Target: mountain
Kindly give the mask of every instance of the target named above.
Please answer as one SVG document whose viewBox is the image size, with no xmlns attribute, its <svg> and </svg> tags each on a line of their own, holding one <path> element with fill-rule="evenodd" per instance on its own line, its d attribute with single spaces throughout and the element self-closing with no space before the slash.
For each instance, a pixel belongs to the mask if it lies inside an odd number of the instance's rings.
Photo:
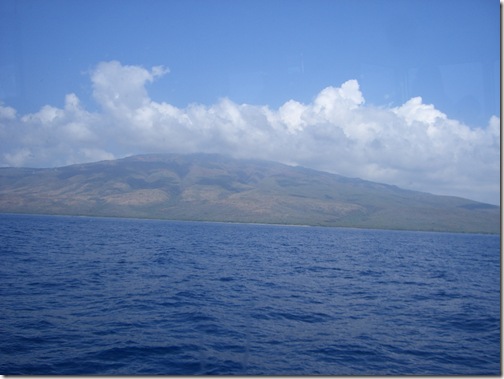
<svg viewBox="0 0 504 379">
<path fill-rule="evenodd" d="M 0 212 L 155 218 L 166 219 L 287 224 L 417 230 L 489 233 L 500 233 L 500 207 L 456 197 L 442 196 L 401 189 L 394 186 L 271 162 L 254 160 L 238 160 L 219 155 L 207 154 L 178 155 L 174 154 L 137 155 L 123 159 L 45 169 L 23 168 L 0 168 Z"/>
</svg>

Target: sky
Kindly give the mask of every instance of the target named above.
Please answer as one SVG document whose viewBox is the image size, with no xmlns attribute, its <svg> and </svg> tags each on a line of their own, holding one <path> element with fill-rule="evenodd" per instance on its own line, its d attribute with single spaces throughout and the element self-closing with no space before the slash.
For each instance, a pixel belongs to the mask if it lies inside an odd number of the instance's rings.
<svg viewBox="0 0 504 379">
<path fill-rule="evenodd" d="M 133 154 L 166 152 L 181 153 L 206 152 L 227 154 L 239 158 L 255 158 L 272 160 L 437 194 L 459 196 L 494 204 L 500 203 L 500 4 L 498 0 L 46 0 L 1 0 L 0 5 L 0 166 L 51 167 L 124 157 Z"/>
</svg>

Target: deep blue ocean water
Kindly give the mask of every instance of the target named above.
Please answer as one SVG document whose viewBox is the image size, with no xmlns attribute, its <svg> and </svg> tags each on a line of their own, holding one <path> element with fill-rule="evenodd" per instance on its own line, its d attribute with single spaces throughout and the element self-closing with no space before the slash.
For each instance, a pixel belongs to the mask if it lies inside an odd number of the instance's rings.
<svg viewBox="0 0 504 379">
<path fill-rule="evenodd" d="M 494 235 L 461 234 L 328 228 L 52 216 L 0 215 L 0 305 L 0 374 L 60 374 L 143 375 L 162 374 L 317 375 L 389 375 L 500 374 L 500 238 Z"/>
</svg>

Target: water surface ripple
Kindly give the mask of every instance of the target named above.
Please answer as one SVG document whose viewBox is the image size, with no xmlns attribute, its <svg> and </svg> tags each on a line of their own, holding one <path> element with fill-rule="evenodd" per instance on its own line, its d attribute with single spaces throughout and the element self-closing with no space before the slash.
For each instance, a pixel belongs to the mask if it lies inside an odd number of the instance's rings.
<svg viewBox="0 0 504 379">
<path fill-rule="evenodd" d="M 0 374 L 58 374 L 147 375 L 151 374 L 330 375 L 402 375 L 461 375 L 500 374 L 500 236 L 483 235 L 209 223 L 70 217 L 0 215 L 0 252 L 2 256 L 0 294 L 2 309 L 0 316 L 1 339 Z"/>
</svg>

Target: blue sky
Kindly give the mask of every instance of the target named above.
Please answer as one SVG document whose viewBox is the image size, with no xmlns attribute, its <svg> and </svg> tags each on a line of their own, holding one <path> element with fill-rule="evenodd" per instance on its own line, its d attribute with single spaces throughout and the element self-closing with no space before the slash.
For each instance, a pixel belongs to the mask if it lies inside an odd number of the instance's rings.
<svg viewBox="0 0 504 379">
<path fill-rule="evenodd" d="M 108 93 L 94 81 L 99 67 L 109 73 L 128 67 L 136 67 L 152 74 L 151 67 L 162 66 L 163 75 L 138 76 L 141 85 L 130 89 L 152 104 L 170 104 L 190 119 L 197 104 L 209 111 L 227 99 L 242 112 L 244 103 L 277 111 L 291 100 L 303 105 L 315 104 L 324 88 L 337 88 L 354 79 L 364 100 L 359 103 L 359 117 L 374 111 L 398 109 L 412 99 L 421 98 L 418 107 L 430 107 L 448 120 L 453 120 L 472 131 L 487 130 L 491 119 L 500 115 L 500 3 L 496 0 L 142 0 L 2 0 L 0 6 L 0 105 L 15 112 L 15 119 L 3 124 L 2 165 L 26 164 L 47 165 L 87 160 L 76 156 L 64 158 L 64 148 L 55 159 L 45 159 L 51 146 L 30 146 L 8 128 L 23 124 L 27 131 L 35 118 L 30 118 L 46 106 L 64 110 L 68 94 L 74 94 L 81 108 L 100 119 L 99 125 L 112 109 L 105 106 L 96 93 Z M 387 167 L 367 160 L 367 171 L 321 163 L 307 153 L 305 159 L 296 159 L 296 151 L 289 154 L 263 154 L 265 158 L 274 158 L 346 174 L 356 173 L 366 178 L 393 182 L 414 189 L 450 192 L 448 184 L 437 188 L 433 179 L 421 186 L 397 173 L 390 175 L 390 170 L 403 170 L 406 163 Z M 132 153 L 160 150 L 159 146 L 147 144 L 114 150 L 120 143 L 101 129 L 92 131 L 101 142 L 95 147 L 114 157 Z M 215 135 L 225 133 L 221 129 L 211 138 L 223 152 L 233 152 L 224 148 L 231 140 L 215 142 Z M 106 82 L 125 89 L 126 79 Z M 251 128 L 261 129 L 250 117 L 242 114 Z M 28 151 L 33 160 L 12 158 Z M 488 200 L 491 184 L 486 184 L 485 195 L 475 197 Z M 374 127 L 367 127 L 383 137 L 385 132 Z M 385 142 L 375 138 L 375 146 L 387 146 Z M 119 65 L 99 66 L 104 62 L 118 62 Z M 373 164 L 378 165 L 373 175 L 369 173 Z M 274 144 L 279 135 L 267 137 Z M 65 125 L 85 122 L 73 119 Z M 50 137 L 64 139 L 61 133 Z M 431 140 L 425 149 L 435 147 Z M 464 185 L 469 189 L 471 184 L 468 178 Z M 484 147 L 473 145 L 474 151 Z M 72 145 L 73 151 L 81 145 Z"/>
<path fill-rule="evenodd" d="M 237 102 L 278 106 L 290 99 L 309 102 L 323 87 L 340 84 L 348 79 L 358 79 L 368 103 L 379 105 L 400 104 L 413 96 L 420 96 L 449 116 L 475 126 L 485 125 L 490 116 L 499 113 L 499 2 L 494 0 L 185 0 L 178 1 L 100 0 L 74 1 L 2 0 L 2 34 L 11 40 L 2 63 L 16 66 L 18 87 L 3 95 L 3 100 L 20 110 L 33 111 L 45 104 L 62 104 L 66 92 L 76 92 L 85 100 L 91 93 L 89 81 L 84 73 L 101 61 L 112 60 L 148 67 L 161 64 L 170 68 L 170 75 L 149 89 L 153 98 L 181 106 L 194 102 L 211 104 L 226 95 Z"/>
</svg>

